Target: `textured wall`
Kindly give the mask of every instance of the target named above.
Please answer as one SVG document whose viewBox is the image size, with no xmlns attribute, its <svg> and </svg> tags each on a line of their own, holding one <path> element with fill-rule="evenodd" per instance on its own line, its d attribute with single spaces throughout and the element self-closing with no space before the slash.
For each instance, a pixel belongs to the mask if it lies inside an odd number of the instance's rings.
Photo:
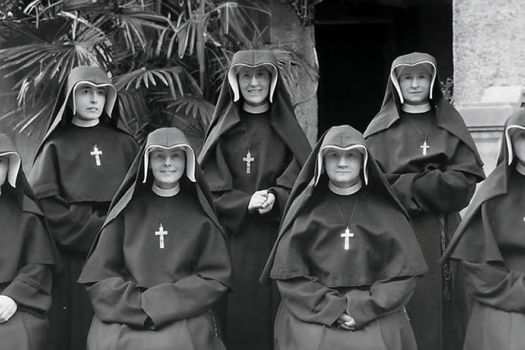
<svg viewBox="0 0 525 350">
<path fill-rule="evenodd" d="M 271 38 L 272 44 L 291 48 L 298 53 L 308 62 L 312 65 L 316 65 L 315 43 L 314 36 L 314 25 L 303 27 L 298 18 L 289 5 L 287 0 L 271 0 L 272 21 L 271 26 Z M 317 82 L 313 82 L 308 77 L 304 76 L 299 79 L 293 92 L 294 97 L 294 101 L 297 105 L 295 110 L 297 117 L 307 136 L 311 143 L 315 142 L 317 136 L 318 120 L 317 87 Z"/>
<path fill-rule="evenodd" d="M 454 79 L 455 83 L 454 94 L 457 105 L 479 102 L 483 92 L 487 87 L 494 86 L 520 85 L 525 86 L 525 1 L 521 0 L 454 0 L 453 26 L 454 34 Z"/>
</svg>

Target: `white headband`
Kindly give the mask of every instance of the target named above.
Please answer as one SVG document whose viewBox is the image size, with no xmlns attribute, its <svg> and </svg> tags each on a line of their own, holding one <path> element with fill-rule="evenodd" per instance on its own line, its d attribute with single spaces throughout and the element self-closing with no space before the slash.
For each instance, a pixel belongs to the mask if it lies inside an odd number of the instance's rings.
<svg viewBox="0 0 525 350">
<path fill-rule="evenodd" d="M 144 153 L 144 177 L 142 182 L 145 183 L 147 180 L 148 169 L 149 157 L 149 153 L 155 149 L 159 149 L 157 148 L 168 150 L 180 148 L 184 150 L 186 155 L 186 175 L 189 180 L 196 183 L 195 174 L 196 161 L 194 152 L 190 145 L 186 144 L 178 144 L 171 146 L 153 145 L 149 145 L 146 149 Z"/>
<path fill-rule="evenodd" d="M 14 188 L 16 187 L 16 181 L 20 167 L 21 167 L 21 160 L 19 154 L 15 152 L 11 151 L 10 152 L 0 153 L 0 157 L 8 156 L 9 158 L 8 178 L 7 179 L 10 185 Z"/>
<path fill-rule="evenodd" d="M 273 96 L 276 86 L 277 82 L 278 70 L 274 64 L 270 63 L 264 63 L 262 64 L 253 65 L 243 64 L 236 64 L 229 69 L 228 76 L 228 81 L 231 88 L 234 96 L 233 98 L 233 102 L 237 102 L 240 98 L 239 84 L 237 75 L 239 66 L 240 67 L 255 68 L 263 66 L 271 67 L 271 84 L 269 94 L 269 100 L 271 104 L 273 101 Z"/>
<path fill-rule="evenodd" d="M 87 85 L 91 86 L 95 88 L 104 88 L 109 87 L 115 90 L 111 93 L 116 95 L 116 91 L 114 86 L 112 84 L 108 83 L 97 84 L 90 81 L 80 81 L 74 84 L 72 91 L 72 103 L 73 115 L 77 114 L 76 113 L 76 98 L 75 94 L 77 89 L 80 85 Z M 112 110 L 114 106 L 115 101 L 111 101 L 108 97 L 107 99 L 105 109 L 108 116 L 111 116 Z"/>
<path fill-rule="evenodd" d="M 437 69 L 435 65 L 432 61 L 422 61 L 412 64 L 399 64 L 392 68 L 390 74 L 390 78 L 396 90 L 402 104 L 404 103 L 404 98 L 401 91 L 398 80 L 397 76 L 395 74 L 395 69 L 403 66 L 406 67 L 414 67 L 421 64 L 429 64 L 433 67 L 433 72 L 430 87 L 429 95 L 429 99 L 433 99 L 433 87 L 435 82 Z"/>
<path fill-rule="evenodd" d="M 509 125 L 505 130 L 505 136 L 507 144 L 507 149 L 509 157 L 508 161 L 508 165 L 511 165 L 512 162 L 514 157 L 513 154 L 514 154 L 510 136 L 509 131 L 511 129 L 516 129 L 525 130 L 525 126 L 518 125 L 512 124 L 514 125 Z"/>
</svg>

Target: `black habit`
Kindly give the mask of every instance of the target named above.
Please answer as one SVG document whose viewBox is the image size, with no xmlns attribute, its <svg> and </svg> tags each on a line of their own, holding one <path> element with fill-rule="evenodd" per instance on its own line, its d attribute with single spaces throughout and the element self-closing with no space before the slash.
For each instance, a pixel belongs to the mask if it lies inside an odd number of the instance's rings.
<svg viewBox="0 0 525 350">
<path fill-rule="evenodd" d="M 51 121 L 42 142 L 37 151 L 30 179 L 35 194 L 40 201 L 51 233 L 57 244 L 63 265 L 56 277 L 53 292 L 53 305 L 50 313 L 51 331 L 51 343 L 54 350 L 84 349 L 86 336 L 92 317 L 92 309 L 84 289 L 76 283 L 90 247 L 105 218 L 109 204 L 137 151 L 137 145 L 116 113 L 111 114 L 117 98 L 115 88 L 111 85 L 107 76 L 100 68 L 83 66 L 73 69 L 68 79 L 63 96 L 62 104 Z M 86 81 L 107 88 L 105 109 L 98 125 L 91 127 L 79 127 L 71 123 L 73 115 L 71 105 L 75 87 Z"/>
<path fill-rule="evenodd" d="M 228 77 L 236 81 L 236 69 L 241 66 L 257 67 L 262 66 L 271 66 L 273 87 L 270 93 L 271 108 L 265 114 L 250 114 L 242 110 L 243 99 L 238 97 L 238 90 L 233 90 L 227 77 L 224 81 L 214 113 L 213 119 L 199 158 L 205 177 L 213 196 L 219 219 L 228 233 L 233 272 L 232 279 L 232 292 L 228 296 L 224 323 L 226 345 L 229 350 L 267 350 L 272 348 L 273 338 L 272 330 L 273 316 L 279 299 L 274 287 L 258 285 L 258 278 L 274 242 L 282 212 L 295 179 L 310 150 L 310 146 L 296 119 L 290 99 L 278 70 L 277 64 L 272 52 L 263 50 L 248 50 L 238 52 L 234 55 Z M 267 189 L 276 195 L 276 202 L 271 212 L 263 215 L 248 212 L 248 204 L 254 191 Z"/>
<path fill-rule="evenodd" d="M 224 234 L 214 213 L 211 202 L 202 183 L 199 169 L 195 169 L 196 160 L 192 150 L 182 132 L 175 128 L 161 128 L 151 133 L 143 150 L 139 153 L 116 196 L 107 219 L 78 281 L 86 286 L 94 307 L 95 314 L 88 338 L 88 350 L 138 349 L 165 350 L 173 349 L 224 350 L 212 308 L 217 301 L 229 288 L 231 267 Z M 180 192 L 173 196 L 163 197 L 152 192 L 152 172 L 143 172 L 148 151 L 155 147 L 161 147 L 167 149 L 180 148 L 186 151 L 186 168 L 189 175 L 180 179 Z"/>
<path fill-rule="evenodd" d="M 48 323 L 47 314 L 51 304 L 52 268 L 55 263 L 55 255 L 53 243 L 44 224 L 43 216 L 28 185 L 24 174 L 20 166 L 21 162 L 20 157 L 9 137 L 4 134 L 0 134 L 0 157 L 9 157 L 9 165 L 8 178 L 0 189 L 0 214 L 2 225 L 2 230 L 0 236 L 0 295 L 8 296 L 16 302 L 18 311 L 6 322 L 0 324 L 0 350 L 49 350 L 48 337 Z"/>
<path fill-rule="evenodd" d="M 417 350 L 415 338 L 404 308 L 415 289 L 417 277 L 426 272 L 426 265 L 406 213 L 391 191 L 386 181 L 372 158 L 367 157 L 363 136 L 349 125 L 330 128 L 315 148 L 298 177 L 275 245 L 262 277 L 263 281 L 269 278 L 276 280 L 282 299 L 275 323 L 276 348 L 289 350 L 324 349 L 331 350 L 356 349 Z M 323 174 L 322 153 L 325 148 L 332 147 L 346 149 L 358 145 L 364 148 L 363 185 L 356 193 L 349 195 L 336 194 L 329 190 L 327 176 Z M 354 330 L 343 330 L 336 321 L 344 313 L 350 315 L 356 322 Z"/>
<path fill-rule="evenodd" d="M 443 257 L 462 261 L 467 275 L 467 289 L 472 299 L 472 307 L 463 349 L 468 350 L 511 349 L 521 349 L 525 343 L 525 335 L 523 331 L 525 326 L 525 238 L 523 234 L 525 227 L 525 176 L 516 170 L 517 159 L 513 156 L 513 146 L 510 137 L 511 132 L 525 132 L 525 113 L 521 111 L 507 119 L 500 155 L 497 166 L 479 188 L 448 248 Z"/>
<path fill-rule="evenodd" d="M 367 145 L 391 184 L 396 195 L 410 214 L 413 227 L 429 267 L 429 272 L 418 285 L 415 293 L 408 306 L 408 312 L 413 324 L 419 348 L 429 350 L 457 350 L 462 341 L 465 321 L 464 300 L 461 282 L 455 266 L 440 266 L 439 259 L 447 243 L 458 224 L 460 219 L 458 212 L 467 206 L 474 192 L 476 183 L 484 178 L 481 161 L 473 141 L 459 113 L 444 98 L 440 90 L 435 58 L 427 54 L 413 53 L 396 58 L 392 65 L 381 110 L 373 119 L 365 132 Z M 425 113 L 412 114 L 402 111 L 400 100 L 401 93 L 398 89 L 396 68 L 407 66 L 414 66 L 420 64 L 431 65 L 433 73 L 430 100 L 431 110 Z"/>
</svg>

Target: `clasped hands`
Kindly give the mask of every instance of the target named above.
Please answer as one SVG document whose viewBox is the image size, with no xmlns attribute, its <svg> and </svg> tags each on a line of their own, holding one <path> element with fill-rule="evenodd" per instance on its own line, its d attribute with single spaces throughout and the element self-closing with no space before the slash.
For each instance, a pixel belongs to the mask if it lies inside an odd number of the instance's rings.
<svg viewBox="0 0 525 350">
<path fill-rule="evenodd" d="M 11 298 L 7 296 L 3 295 L 0 295 L 0 323 L 4 323 L 6 322 L 14 315 L 17 310 L 17 305 L 15 301 Z"/>
<path fill-rule="evenodd" d="M 349 330 L 352 331 L 356 329 L 356 323 L 354 319 L 349 315 L 347 313 L 343 313 L 336 321 L 336 325 L 341 328 L 345 330 Z"/>
<path fill-rule="evenodd" d="M 248 211 L 258 211 L 259 214 L 265 214 L 271 211 L 275 203 L 276 198 L 274 194 L 267 190 L 259 190 L 254 193 L 251 198 L 248 205 Z"/>
</svg>

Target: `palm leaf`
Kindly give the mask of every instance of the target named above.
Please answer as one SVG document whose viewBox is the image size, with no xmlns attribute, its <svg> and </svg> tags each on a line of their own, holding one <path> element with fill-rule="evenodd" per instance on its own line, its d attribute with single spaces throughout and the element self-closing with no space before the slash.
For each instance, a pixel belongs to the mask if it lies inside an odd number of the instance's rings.
<svg viewBox="0 0 525 350">
<path fill-rule="evenodd" d="M 149 69 L 143 66 L 144 67 L 139 68 L 115 77 L 115 85 L 119 91 L 127 90 L 134 86 L 135 89 L 148 88 L 150 83 L 154 86 L 158 84 L 167 87 L 171 93 L 173 99 L 183 95 L 187 92 L 190 93 L 199 92 L 198 86 L 191 75 L 182 66 L 178 66 L 159 68 L 155 68 Z M 183 81 L 188 83 L 183 85 Z"/>
<path fill-rule="evenodd" d="M 132 131 L 135 136 L 139 139 L 143 138 L 146 129 L 149 123 L 149 119 L 151 112 L 146 103 L 145 95 L 139 90 L 125 90 L 120 92 L 119 93 L 119 111 L 121 116 Z"/>
<path fill-rule="evenodd" d="M 189 95 L 184 96 L 180 97 L 168 104 L 166 108 L 171 111 L 173 111 L 178 114 L 182 114 L 193 119 L 197 120 L 202 127 L 203 130 L 206 130 L 211 121 L 214 109 L 214 105 L 206 100 L 201 96 Z"/>
<path fill-rule="evenodd" d="M 317 65 L 312 65 L 305 59 L 294 51 L 292 50 L 280 47 L 282 48 L 273 49 L 274 56 L 276 57 L 278 68 L 285 85 L 290 93 L 293 101 L 296 106 L 312 98 L 316 93 L 317 85 L 319 77 Z M 297 91 L 301 91 L 304 89 L 298 89 L 299 85 L 303 86 L 305 85 L 313 87 L 312 91 L 306 94 L 308 96 L 298 96 Z M 307 78 L 312 84 L 305 84 L 303 80 L 301 80 Z"/>
</svg>

